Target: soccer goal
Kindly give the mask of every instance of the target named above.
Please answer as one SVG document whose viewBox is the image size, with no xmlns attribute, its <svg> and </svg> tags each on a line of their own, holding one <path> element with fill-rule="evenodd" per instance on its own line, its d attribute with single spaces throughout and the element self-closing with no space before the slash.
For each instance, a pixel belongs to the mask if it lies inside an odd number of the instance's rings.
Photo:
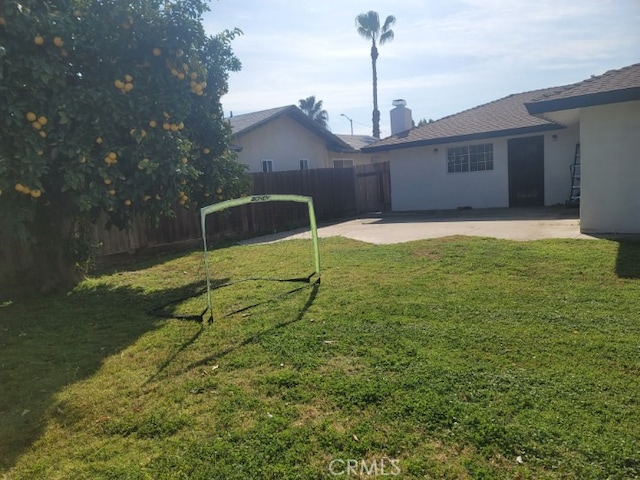
<svg viewBox="0 0 640 480">
<path fill-rule="evenodd" d="M 209 321 L 213 321 L 216 298 L 233 297 L 233 302 L 228 302 L 230 311 L 221 314 L 237 313 L 274 298 L 294 292 L 320 282 L 320 259 L 316 219 L 312 198 L 307 196 L 284 194 L 267 194 L 250 196 L 224 201 L 204 207 L 200 211 L 206 283 L 206 309 L 209 313 Z M 260 220 L 269 219 L 268 235 L 258 237 L 224 249 L 209 249 L 209 236 L 208 227 L 208 220 L 214 220 L 211 216 L 220 215 L 230 217 L 234 209 L 247 205 L 255 205 L 255 207 L 242 207 L 257 210 L 252 213 Z M 297 210 L 298 223 L 292 231 L 290 225 L 280 219 L 283 206 L 289 210 Z M 268 284 L 299 284 L 293 288 L 270 288 Z M 231 286 L 238 287 L 231 293 L 218 295 L 219 290 Z"/>
</svg>

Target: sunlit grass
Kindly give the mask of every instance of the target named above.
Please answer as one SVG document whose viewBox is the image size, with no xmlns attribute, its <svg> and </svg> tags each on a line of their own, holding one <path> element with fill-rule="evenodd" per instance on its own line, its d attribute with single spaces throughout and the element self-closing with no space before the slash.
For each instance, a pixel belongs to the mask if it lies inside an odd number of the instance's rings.
<svg viewBox="0 0 640 480">
<path fill-rule="evenodd" d="M 603 241 L 558 240 L 523 242 L 457 237 L 377 247 L 345 239 L 322 240 L 322 283 L 283 296 L 293 285 L 246 282 L 217 290 L 213 324 L 152 317 L 145 312 L 200 287 L 202 280 L 202 254 L 197 252 L 161 259 L 88 279 L 69 295 L 14 301 L 0 307 L 0 464 L 10 478 L 332 478 L 329 466 L 334 459 L 353 459 L 369 467 L 392 458 L 405 478 L 632 478 L 640 474 L 640 361 L 640 244 Z M 240 276 L 240 264 L 259 266 L 294 257 L 309 246 L 304 241 L 216 249 L 216 280 Z M 201 309 L 202 297 L 176 305 L 183 313 Z M 225 312 L 248 304 L 257 306 L 225 317 Z"/>
</svg>

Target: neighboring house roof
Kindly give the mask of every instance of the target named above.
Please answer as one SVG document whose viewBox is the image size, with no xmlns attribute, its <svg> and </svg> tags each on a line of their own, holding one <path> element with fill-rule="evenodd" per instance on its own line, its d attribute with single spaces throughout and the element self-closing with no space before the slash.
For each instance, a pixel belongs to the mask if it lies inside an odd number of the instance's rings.
<svg viewBox="0 0 640 480">
<path fill-rule="evenodd" d="M 548 112 L 567 110 L 598 105 L 636 100 L 640 100 L 640 64 L 635 64 L 620 69 L 608 71 L 601 75 L 592 77 L 579 83 L 557 88 L 552 91 L 538 97 L 527 103 L 526 107 L 529 113 L 533 115 Z"/>
<path fill-rule="evenodd" d="M 229 118 L 229 120 L 234 136 L 239 137 L 275 119 L 285 116 L 289 117 L 301 125 L 314 133 L 325 141 L 328 149 L 339 151 L 353 151 L 352 147 L 336 135 L 321 126 L 310 118 L 295 105 L 290 105 L 234 116 Z"/>
<path fill-rule="evenodd" d="M 448 143 L 502 136 L 533 133 L 562 128 L 565 127 L 557 123 L 530 115 L 525 107 L 526 103 L 557 90 L 557 88 L 548 88 L 513 95 L 464 111 L 388 137 L 370 146 L 362 148 L 364 152 L 409 148 L 437 144 Z"/>
<path fill-rule="evenodd" d="M 336 134 L 339 138 L 351 146 L 354 150 L 359 150 L 364 147 L 368 146 L 378 141 L 379 139 L 375 137 L 367 135 L 356 135 L 340 134 Z"/>
</svg>

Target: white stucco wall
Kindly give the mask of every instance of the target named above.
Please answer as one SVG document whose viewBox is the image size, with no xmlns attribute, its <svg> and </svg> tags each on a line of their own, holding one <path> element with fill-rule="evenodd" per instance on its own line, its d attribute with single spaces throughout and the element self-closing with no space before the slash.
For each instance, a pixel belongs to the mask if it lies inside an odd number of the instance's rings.
<svg viewBox="0 0 640 480">
<path fill-rule="evenodd" d="M 248 165 L 251 172 L 262 172 L 261 159 L 272 159 L 274 171 L 293 170 L 299 170 L 299 158 L 308 158 L 309 169 L 330 167 L 326 143 L 319 137 L 290 118 L 285 116 L 271 121 L 239 137 L 234 141 L 243 149 L 238 154 L 239 160 Z"/>
<path fill-rule="evenodd" d="M 580 132 L 582 156 L 582 180 L 580 218 L 581 230 L 586 233 L 640 233 L 640 101 L 634 101 L 580 109 Z"/>
<path fill-rule="evenodd" d="M 391 178 L 392 210 L 396 211 L 456 209 L 460 207 L 485 208 L 509 207 L 508 158 L 508 139 L 517 137 L 501 137 L 453 144 L 429 146 L 391 151 L 389 155 Z M 565 202 L 568 197 L 571 184 L 569 166 L 573 161 L 575 145 L 578 141 L 578 129 L 574 127 L 544 133 L 545 141 L 545 205 L 552 205 Z M 457 146 L 481 144 L 493 142 L 494 169 L 490 171 L 447 173 L 447 148 Z M 553 133 L 557 135 L 556 141 L 551 140 Z"/>
<path fill-rule="evenodd" d="M 564 204 L 569 198 L 571 191 L 571 173 L 570 166 L 574 161 L 576 144 L 579 142 L 579 126 L 575 125 L 566 129 L 545 133 L 545 145 L 544 150 L 545 160 L 544 164 L 545 174 L 545 205 L 548 206 L 559 204 Z M 553 140 L 553 134 L 557 135 L 556 140 Z"/>
</svg>

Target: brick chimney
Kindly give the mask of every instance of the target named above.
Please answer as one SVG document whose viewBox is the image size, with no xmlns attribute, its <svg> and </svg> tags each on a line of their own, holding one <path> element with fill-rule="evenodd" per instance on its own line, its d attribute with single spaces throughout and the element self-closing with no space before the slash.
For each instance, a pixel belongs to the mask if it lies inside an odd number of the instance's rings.
<svg viewBox="0 0 640 480">
<path fill-rule="evenodd" d="M 406 101 L 403 99 L 397 99 L 392 102 L 394 108 L 390 111 L 391 129 L 391 134 L 393 135 L 412 129 L 413 125 L 411 109 L 406 108 Z"/>
</svg>

